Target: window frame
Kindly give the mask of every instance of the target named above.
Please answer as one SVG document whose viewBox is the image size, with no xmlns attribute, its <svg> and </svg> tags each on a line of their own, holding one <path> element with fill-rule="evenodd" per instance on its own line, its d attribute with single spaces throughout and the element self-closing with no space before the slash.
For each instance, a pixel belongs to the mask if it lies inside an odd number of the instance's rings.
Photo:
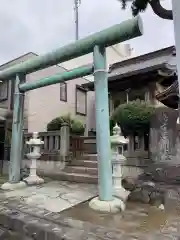
<svg viewBox="0 0 180 240">
<path fill-rule="evenodd" d="M 83 116 L 87 116 L 87 90 L 81 86 L 80 85 L 76 85 L 75 92 L 76 90 L 75 95 L 75 103 L 76 107 L 75 105 L 76 110 L 76 114 L 79 115 Z M 78 91 L 80 91 L 85 94 L 85 113 L 79 112 L 78 109 L 77 105 L 77 101 L 78 95 L 77 97 Z"/>
<path fill-rule="evenodd" d="M 60 82 L 60 101 L 67 102 L 67 83 L 66 82 L 62 82 L 61 84 Z M 62 85 L 66 86 L 65 87 L 64 90 L 65 88 L 65 100 L 62 96 Z"/>
<path fill-rule="evenodd" d="M 9 81 L 8 80 L 0 83 L 0 87 L 1 89 L 1 84 L 6 84 L 7 88 L 6 86 L 6 95 L 5 96 L 1 98 L 1 93 L 0 96 L 0 102 L 3 102 L 8 100 L 9 94 Z"/>
</svg>

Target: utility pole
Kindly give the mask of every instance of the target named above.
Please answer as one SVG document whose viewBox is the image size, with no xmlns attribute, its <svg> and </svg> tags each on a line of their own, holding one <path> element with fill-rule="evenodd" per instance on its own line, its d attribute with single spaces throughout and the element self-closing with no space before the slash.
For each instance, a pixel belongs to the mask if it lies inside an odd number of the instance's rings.
<svg viewBox="0 0 180 240">
<path fill-rule="evenodd" d="M 78 9 L 81 3 L 81 0 L 74 0 L 74 4 L 75 18 L 75 40 L 78 40 L 79 38 L 79 14 Z"/>
</svg>

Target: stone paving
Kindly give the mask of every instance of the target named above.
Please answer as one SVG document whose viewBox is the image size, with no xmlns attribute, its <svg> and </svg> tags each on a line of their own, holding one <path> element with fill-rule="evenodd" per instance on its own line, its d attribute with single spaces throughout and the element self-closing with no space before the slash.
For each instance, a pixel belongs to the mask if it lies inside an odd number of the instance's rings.
<svg viewBox="0 0 180 240">
<path fill-rule="evenodd" d="M 1 239 L 14 239 L 19 240 L 24 239 L 33 240 L 31 239 L 42 240 L 96 240 L 147 240 L 180 240 L 180 230 L 179 226 L 180 220 L 180 216 L 172 216 L 161 226 L 160 222 L 156 227 L 157 222 L 158 212 L 153 214 L 154 225 L 147 228 L 146 222 L 143 230 L 142 226 L 137 227 L 138 223 L 139 223 L 138 218 L 147 218 L 147 214 L 142 206 L 135 209 L 127 210 L 124 221 L 127 228 L 122 224 L 121 217 L 114 216 L 119 223 L 119 227 L 115 226 L 109 227 L 75 219 L 65 216 L 62 214 L 50 212 L 44 209 L 40 209 L 26 204 L 21 204 L 13 200 L 0 202 L 0 229 L 4 235 L 11 235 L 13 230 L 15 235 L 20 234 L 17 238 L 0 238 Z M 78 215 L 81 215 L 80 210 Z M 105 217 L 100 214 L 102 218 Z"/>
<path fill-rule="evenodd" d="M 89 209 L 88 208 L 86 202 L 74 208 L 61 213 L 60 215 L 66 218 L 68 217 L 73 219 L 80 220 L 86 222 L 90 222 L 94 224 L 103 226 L 107 229 L 114 229 L 121 232 L 122 237 L 120 239 L 124 240 L 128 239 L 129 240 L 137 239 L 144 240 L 150 240 L 173 239 L 175 240 L 180 239 L 180 217 L 179 212 L 176 213 L 175 211 L 170 213 L 165 211 L 163 211 L 151 206 L 142 204 L 136 204 L 132 203 L 128 204 L 127 208 L 124 213 L 111 215 L 104 214 L 100 214 Z"/>
<path fill-rule="evenodd" d="M 72 184 L 65 182 L 49 182 L 42 186 L 32 187 L 14 191 L 0 192 L 0 239 L 17 240 L 96 240 L 173 240 L 180 240 L 180 220 L 179 191 L 180 187 L 176 186 L 163 186 L 170 190 L 171 200 L 168 202 L 171 207 L 168 211 L 163 211 L 149 205 L 134 203 L 128 203 L 125 212 L 111 215 L 95 212 L 88 207 L 88 202 L 83 202 L 97 194 L 97 187 L 93 185 L 81 184 Z"/>
<path fill-rule="evenodd" d="M 41 209 L 45 209 L 50 211 L 53 212 L 60 212 L 73 206 L 90 199 L 97 195 L 97 188 L 95 185 L 85 184 L 78 184 L 66 182 L 52 181 L 53 182 L 49 182 L 42 185 L 29 187 L 23 189 L 11 191 L 8 191 L 1 193 L 1 199 L 2 197 L 8 200 L 13 199 L 24 203 L 32 206 L 36 206 Z"/>
</svg>

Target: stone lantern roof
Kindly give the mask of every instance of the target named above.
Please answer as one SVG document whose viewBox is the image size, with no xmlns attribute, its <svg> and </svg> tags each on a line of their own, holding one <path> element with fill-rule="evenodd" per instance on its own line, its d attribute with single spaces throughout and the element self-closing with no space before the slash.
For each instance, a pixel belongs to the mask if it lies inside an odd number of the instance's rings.
<svg viewBox="0 0 180 240">
<path fill-rule="evenodd" d="M 111 137 L 111 144 L 118 145 L 123 145 L 128 144 L 129 140 L 125 138 L 122 134 L 122 132 L 120 126 L 117 125 L 117 122 L 113 129 L 113 135 Z"/>
</svg>

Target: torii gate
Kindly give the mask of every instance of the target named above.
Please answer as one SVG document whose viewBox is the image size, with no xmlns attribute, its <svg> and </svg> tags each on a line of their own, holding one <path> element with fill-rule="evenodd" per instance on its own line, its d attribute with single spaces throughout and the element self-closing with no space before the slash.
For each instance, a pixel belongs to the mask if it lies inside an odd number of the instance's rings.
<svg viewBox="0 0 180 240">
<path fill-rule="evenodd" d="M 142 35 L 142 22 L 140 17 L 136 17 L 89 36 L 83 39 L 77 41 L 48 53 L 42 56 L 38 56 L 19 64 L 13 66 L 0 72 L 0 79 L 3 81 L 10 80 L 15 81 L 15 88 L 13 114 L 12 135 L 9 174 L 9 181 L 1 186 L 4 189 L 13 189 L 21 186 L 20 177 L 20 171 L 22 158 L 21 154 L 23 141 L 23 117 L 24 95 L 28 91 L 54 84 L 93 74 L 95 83 L 96 124 L 97 140 L 98 167 L 99 179 L 99 197 L 97 205 L 99 206 L 99 210 L 104 210 L 104 205 L 117 205 L 117 201 L 114 201 L 113 195 L 112 180 L 111 154 L 110 143 L 109 118 L 108 93 L 108 85 L 107 81 L 108 77 L 106 63 L 106 47 L 137 37 Z M 25 83 L 26 75 L 31 73 L 81 56 L 89 53 L 93 51 L 93 64 L 88 66 L 82 66 L 67 72 L 62 73 L 42 79 L 36 81 L 31 83 Z M 102 205 L 102 208 L 98 205 Z"/>
</svg>

